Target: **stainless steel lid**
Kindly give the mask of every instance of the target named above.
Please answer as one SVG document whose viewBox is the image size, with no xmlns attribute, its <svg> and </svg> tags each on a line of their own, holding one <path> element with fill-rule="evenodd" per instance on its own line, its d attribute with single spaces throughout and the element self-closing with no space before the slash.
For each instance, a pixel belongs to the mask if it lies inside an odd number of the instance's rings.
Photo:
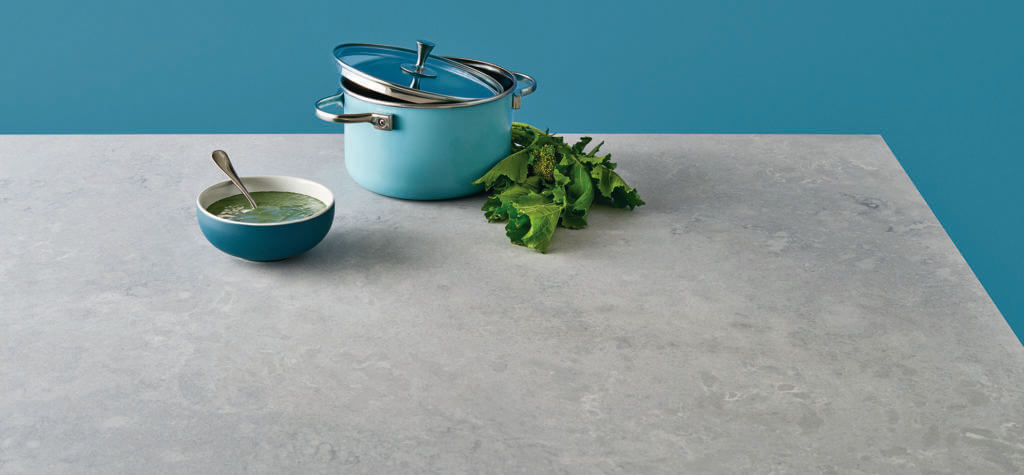
<svg viewBox="0 0 1024 475">
<path fill-rule="evenodd" d="M 365 88 L 398 100 L 421 104 L 476 101 L 505 93 L 506 87 L 485 72 L 461 62 L 442 57 L 429 55 L 435 44 L 424 41 L 417 41 L 418 51 L 391 46 L 373 44 L 353 43 L 339 45 L 333 51 L 343 77 Z"/>
</svg>

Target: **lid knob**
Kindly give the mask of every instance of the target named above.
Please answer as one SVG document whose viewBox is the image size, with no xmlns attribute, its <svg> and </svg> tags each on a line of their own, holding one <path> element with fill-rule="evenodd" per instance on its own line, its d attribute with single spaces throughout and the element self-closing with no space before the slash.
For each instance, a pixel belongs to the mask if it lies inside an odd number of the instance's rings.
<svg viewBox="0 0 1024 475">
<path fill-rule="evenodd" d="M 409 64 L 402 64 L 401 69 L 405 72 L 414 76 L 432 78 L 437 76 L 433 71 L 426 68 L 425 63 L 430 53 L 435 46 L 435 44 L 429 41 L 417 40 L 417 61 L 415 65 Z"/>
</svg>

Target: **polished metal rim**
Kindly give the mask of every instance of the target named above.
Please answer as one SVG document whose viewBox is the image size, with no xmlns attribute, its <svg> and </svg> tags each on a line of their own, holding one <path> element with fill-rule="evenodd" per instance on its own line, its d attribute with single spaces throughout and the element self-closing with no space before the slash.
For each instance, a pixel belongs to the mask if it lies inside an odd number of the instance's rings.
<svg viewBox="0 0 1024 475">
<path fill-rule="evenodd" d="M 343 76 L 340 81 L 341 87 L 344 93 L 370 103 L 387 106 L 403 108 L 428 109 L 451 108 L 466 107 L 485 103 L 501 99 L 510 94 L 516 93 L 516 99 L 531 94 L 536 90 L 536 82 L 532 77 L 522 73 L 514 73 L 505 68 L 492 63 L 474 59 L 457 57 L 445 57 L 450 60 L 462 63 L 470 67 L 474 67 L 489 73 L 498 75 L 510 82 L 510 86 L 506 88 L 502 93 L 493 97 L 463 102 L 430 103 L 426 104 L 406 102 L 398 102 L 372 97 L 353 89 L 352 85 L 357 88 L 364 88 L 361 84 Z M 530 85 L 517 92 L 520 77 L 529 81 Z M 370 89 L 370 93 L 384 94 L 384 93 Z M 345 83 L 350 82 L 351 86 Z"/>
<path fill-rule="evenodd" d="M 358 91 L 354 91 L 352 86 L 362 89 L 362 85 L 343 77 L 341 81 L 341 87 L 345 94 L 370 103 L 387 106 L 402 108 L 427 109 L 442 109 L 467 107 L 487 103 L 494 101 L 500 100 L 512 93 L 515 89 L 515 81 L 513 81 L 513 86 L 507 89 L 497 96 L 472 101 L 460 102 L 431 103 L 425 103 L 397 102 L 371 97 Z M 378 91 L 369 91 L 380 94 Z"/>
<path fill-rule="evenodd" d="M 337 51 L 342 48 L 367 46 L 406 52 L 413 54 L 418 53 L 410 49 L 387 45 L 368 43 L 346 43 L 334 47 L 334 56 L 342 71 L 342 76 L 350 80 L 354 83 L 369 90 L 401 100 L 419 104 L 462 103 L 470 102 L 476 104 L 489 99 L 493 99 L 498 96 L 480 99 L 474 98 L 463 98 L 433 93 L 385 81 L 363 72 L 341 60 L 338 56 Z M 469 74 L 478 75 L 480 71 L 468 65 L 444 56 L 434 56 Z M 486 79 L 494 81 L 489 75 Z"/>
</svg>

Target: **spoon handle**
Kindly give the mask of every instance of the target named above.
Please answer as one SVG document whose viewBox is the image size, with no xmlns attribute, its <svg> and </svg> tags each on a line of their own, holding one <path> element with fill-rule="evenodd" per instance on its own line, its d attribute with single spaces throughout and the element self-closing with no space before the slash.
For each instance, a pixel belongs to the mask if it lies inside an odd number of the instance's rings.
<svg viewBox="0 0 1024 475">
<path fill-rule="evenodd" d="M 223 150 L 215 150 L 212 154 L 213 160 L 218 166 L 230 179 L 242 193 L 254 209 L 258 207 L 255 201 L 242 183 L 234 169 L 228 156 Z"/>
</svg>

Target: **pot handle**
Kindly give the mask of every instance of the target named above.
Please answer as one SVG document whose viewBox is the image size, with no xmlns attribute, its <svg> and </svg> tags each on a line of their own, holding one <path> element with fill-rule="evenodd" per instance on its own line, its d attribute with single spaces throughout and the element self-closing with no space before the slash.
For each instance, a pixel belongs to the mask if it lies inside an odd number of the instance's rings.
<svg viewBox="0 0 1024 475">
<path fill-rule="evenodd" d="M 381 130 L 392 130 L 392 124 L 393 120 L 392 115 L 387 114 L 369 113 L 347 114 L 336 114 L 323 110 L 323 107 L 330 105 L 344 106 L 344 92 L 338 93 L 318 100 L 315 104 L 315 115 L 322 120 L 329 122 L 342 123 L 368 123 L 372 124 L 374 128 Z"/>
<path fill-rule="evenodd" d="M 513 96 L 512 107 L 514 109 L 520 109 L 522 97 L 532 94 L 537 89 L 537 83 L 534 78 L 524 73 L 514 72 L 513 74 L 515 77 L 517 82 L 529 82 L 527 86 L 517 90 Z"/>
</svg>

